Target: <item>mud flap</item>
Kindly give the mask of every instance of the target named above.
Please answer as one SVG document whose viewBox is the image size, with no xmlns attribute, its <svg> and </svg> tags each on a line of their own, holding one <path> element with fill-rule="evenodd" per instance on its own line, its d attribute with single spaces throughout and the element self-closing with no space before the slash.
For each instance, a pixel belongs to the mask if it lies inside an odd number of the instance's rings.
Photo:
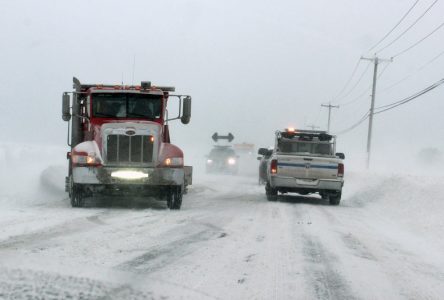
<svg viewBox="0 0 444 300">
<path fill-rule="evenodd" d="M 184 166 L 184 182 L 185 188 L 188 185 L 192 185 L 192 166 Z"/>
</svg>

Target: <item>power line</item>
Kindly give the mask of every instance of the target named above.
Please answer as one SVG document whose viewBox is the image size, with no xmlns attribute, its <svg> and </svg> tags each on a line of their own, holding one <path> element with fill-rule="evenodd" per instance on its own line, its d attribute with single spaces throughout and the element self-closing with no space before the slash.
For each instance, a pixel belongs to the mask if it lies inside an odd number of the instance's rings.
<svg viewBox="0 0 444 300">
<path fill-rule="evenodd" d="M 330 128 L 331 114 L 331 109 L 334 108 L 339 108 L 339 106 L 331 105 L 331 103 L 327 104 L 321 104 L 321 107 L 327 107 L 328 109 L 328 123 L 327 132 L 330 132 Z"/>
<path fill-rule="evenodd" d="M 375 112 L 374 113 L 374 114 L 378 114 L 395 108 L 399 106 L 407 103 L 427 93 L 441 85 L 444 84 L 444 78 L 440 80 L 431 85 L 424 89 L 410 96 L 398 101 L 392 103 L 387 105 L 381 106 L 374 109 L 379 111 Z M 361 119 L 351 126 L 345 129 L 335 133 L 337 135 L 343 134 L 348 132 L 354 129 L 364 122 L 365 120 L 369 118 L 370 114 L 370 111 L 367 111 L 361 118 Z"/>
<path fill-rule="evenodd" d="M 399 106 L 407 103 L 427 93 L 441 85 L 444 84 L 444 78 L 440 80 L 431 85 L 424 89 L 410 96 L 398 101 L 382 106 L 376 108 L 378 111 L 373 114 L 377 114 L 382 113 L 395 108 Z"/>
<path fill-rule="evenodd" d="M 314 124 L 318 124 L 318 121 L 321 113 L 322 107 L 320 106 L 318 110 L 318 112 L 315 119 L 314 118 L 314 122 L 310 125 L 305 124 L 308 122 L 304 121 L 304 126 L 308 128 L 310 128 L 314 126 L 318 128 L 320 127 Z M 314 128 L 313 129 L 314 131 Z"/>
<path fill-rule="evenodd" d="M 384 50 L 400 39 L 403 35 L 409 31 L 413 26 L 417 24 L 417 22 L 423 18 L 431 9 L 438 1 L 439 0 L 435 0 L 417 19 L 406 29 L 391 42 L 376 52 L 377 53 L 378 53 Z"/>
<path fill-rule="evenodd" d="M 371 85 L 359 95 L 352 100 L 341 105 L 342 106 L 346 106 L 355 102 L 358 100 L 363 99 L 363 96 L 371 91 L 372 89 L 373 84 L 369 84 Z M 384 67 L 377 77 L 378 80 L 384 73 L 387 68 L 388 68 L 389 64 L 388 64 L 384 66 Z"/>
<path fill-rule="evenodd" d="M 315 130 L 320 128 L 320 127 L 314 124 L 310 124 L 312 125 L 305 125 L 305 127 L 312 129 L 310 130 Z"/>
<path fill-rule="evenodd" d="M 401 23 L 407 16 L 417 4 L 418 4 L 419 0 L 416 0 L 412 6 L 409 9 L 402 17 L 394 27 L 385 35 L 373 46 L 366 52 L 369 52 L 375 48 L 391 34 Z"/>
<path fill-rule="evenodd" d="M 345 129 L 335 133 L 335 135 L 340 135 L 348 132 L 354 129 L 364 122 L 368 118 L 370 114 L 368 110 L 361 118 L 360 120 L 351 126 Z"/>
<path fill-rule="evenodd" d="M 369 87 L 356 97 L 354 98 L 350 101 L 346 102 L 340 105 L 342 106 L 346 106 L 351 104 L 361 99 L 366 94 L 371 91 L 372 87 L 372 84 L 370 84 Z M 380 73 L 377 78 L 379 79 L 383 74 L 388 67 L 390 65 L 388 64 L 384 66 L 384 67 Z"/>
<path fill-rule="evenodd" d="M 319 107 L 319 109 L 315 120 L 314 124 L 317 124 L 319 119 L 322 108 L 323 107 Z"/>
<path fill-rule="evenodd" d="M 361 93 L 356 97 L 352 99 L 352 100 L 345 103 L 341 104 L 341 106 L 347 106 L 354 103 L 363 98 L 363 96 L 364 96 L 371 91 L 372 85 L 371 83 L 368 88 Z"/>
<path fill-rule="evenodd" d="M 372 86 L 372 93 L 369 114 L 369 124 L 368 128 L 367 147 L 367 161 L 366 166 L 368 170 L 370 166 L 371 148 L 373 125 L 374 107 L 376 96 L 376 88 L 378 76 L 377 69 L 378 71 L 378 66 L 380 62 L 387 61 L 393 61 L 393 59 L 381 59 L 377 56 L 373 58 L 369 58 L 361 57 L 361 59 L 363 59 L 368 60 L 373 62 L 374 66 Z"/>
<path fill-rule="evenodd" d="M 435 0 L 413 23 L 390 43 L 380 50 L 378 52 L 383 50 L 395 42 L 416 24 L 437 2 L 439 0 Z M 412 10 L 418 4 L 419 0 L 416 0 L 413 4 L 409 9 L 402 17 L 398 22 L 382 39 L 371 48 L 367 51 L 370 51 L 380 44 L 383 40 L 393 32 Z M 349 84 L 354 76 L 359 65 L 359 60 L 354 69 L 349 79 L 346 84 L 335 98 L 336 100 L 338 96 L 342 94 L 342 93 Z M 370 63 L 361 75 L 359 79 L 346 95 L 341 98 L 345 99 L 356 87 L 362 79 L 364 75 L 368 69 L 370 65 Z M 361 98 L 362 96 L 366 94 L 371 87 L 367 89 L 357 97 L 350 101 L 341 105 L 348 105 L 355 102 Z M 388 67 L 386 66 L 378 77 L 379 78 L 385 70 Z M 338 103 L 341 104 L 341 102 Z"/>
<path fill-rule="evenodd" d="M 412 45 L 400 52 L 393 56 L 393 58 L 394 58 L 402 54 L 403 54 L 416 46 L 432 35 L 444 26 L 444 22 L 443 22 L 431 32 L 427 35 Z"/>
<path fill-rule="evenodd" d="M 365 69 L 357 81 L 353 86 L 342 98 L 343 99 L 350 95 L 352 91 L 356 88 L 363 78 L 364 76 L 367 72 L 368 71 L 371 64 L 372 63 L 368 63 L 367 67 Z M 337 104 L 341 104 L 339 103 L 341 102 L 337 103 Z"/>
<path fill-rule="evenodd" d="M 415 71 L 399 80 L 394 83 L 391 84 L 380 91 L 379 93 L 383 93 L 389 90 L 403 82 L 417 73 L 418 73 L 435 61 L 444 54 L 444 50 L 437 55 L 415 70 Z M 343 106 L 345 105 L 344 103 Z"/>
<path fill-rule="evenodd" d="M 361 60 L 362 59 L 358 59 L 358 60 L 353 70 L 351 75 L 343 87 L 340 91 L 333 99 L 337 99 L 344 91 L 348 86 L 353 78 L 360 64 Z"/>
<path fill-rule="evenodd" d="M 379 92 L 380 94 L 385 92 L 389 90 L 403 82 L 412 76 L 414 74 L 410 74 L 406 76 L 394 83 L 388 86 L 380 91 Z"/>
</svg>

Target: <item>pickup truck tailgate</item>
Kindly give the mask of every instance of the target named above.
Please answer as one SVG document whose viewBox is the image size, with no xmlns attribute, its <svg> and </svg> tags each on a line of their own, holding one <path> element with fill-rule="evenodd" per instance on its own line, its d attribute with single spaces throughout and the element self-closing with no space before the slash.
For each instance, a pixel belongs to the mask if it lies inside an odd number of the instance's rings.
<svg viewBox="0 0 444 300">
<path fill-rule="evenodd" d="M 338 174 L 338 163 L 336 159 L 328 158 L 324 157 L 308 156 L 286 155 L 279 155 L 276 157 L 277 161 L 277 174 L 275 175 L 281 176 L 298 178 L 309 179 L 336 179 Z"/>
</svg>

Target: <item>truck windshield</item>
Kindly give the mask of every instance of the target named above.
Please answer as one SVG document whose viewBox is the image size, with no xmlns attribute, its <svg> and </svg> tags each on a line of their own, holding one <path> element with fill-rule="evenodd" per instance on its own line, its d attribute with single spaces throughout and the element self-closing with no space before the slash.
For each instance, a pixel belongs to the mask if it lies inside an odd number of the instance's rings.
<svg viewBox="0 0 444 300">
<path fill-rule="evenodd" d="M 333 144 L 328 142 L 322 143 L 317 142 L 297 141 L 283 141 L 281 140 L 278 144 L 279 152 L 288 153 L 305 153 L 317 155 L 333 155 Z"/>
<path fill-rule="evenodd" d="M 92 93 L 93 115 L 95 117 L 118 118 L 134 118 L 155 119 L 161 117 L 161 96 L 155 95 L 128 93 Z"/>
</svg>

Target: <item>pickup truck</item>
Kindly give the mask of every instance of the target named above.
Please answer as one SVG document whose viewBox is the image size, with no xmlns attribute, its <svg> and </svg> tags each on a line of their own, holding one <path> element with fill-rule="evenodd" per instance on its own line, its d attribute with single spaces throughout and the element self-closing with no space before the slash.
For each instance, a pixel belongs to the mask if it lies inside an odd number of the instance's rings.
<svg viewBox="0 0 444 300">
<path fill-rule="evenodd" d="M 304 130 L 295 130 L 291 128 L 282 131 L 277 131 L 275 135 L 275 144 L 272 155 L 267 162 L 267 173 L 265 190 L 268 201 L 276 201 L 278 193 L 297 193 L 303 195 L 318 193 L 324 199 L 328 199 L 331 205 L 338 205 L 341 199 L 342 189 L 344 182 L 344 166 L 343 161 L 345 157 L 343 153 L 336 153 L 336 137 L 324 131 Z M 258 153 L 265 156 L 267 149 L 260 148 Z"/>
</svg>

